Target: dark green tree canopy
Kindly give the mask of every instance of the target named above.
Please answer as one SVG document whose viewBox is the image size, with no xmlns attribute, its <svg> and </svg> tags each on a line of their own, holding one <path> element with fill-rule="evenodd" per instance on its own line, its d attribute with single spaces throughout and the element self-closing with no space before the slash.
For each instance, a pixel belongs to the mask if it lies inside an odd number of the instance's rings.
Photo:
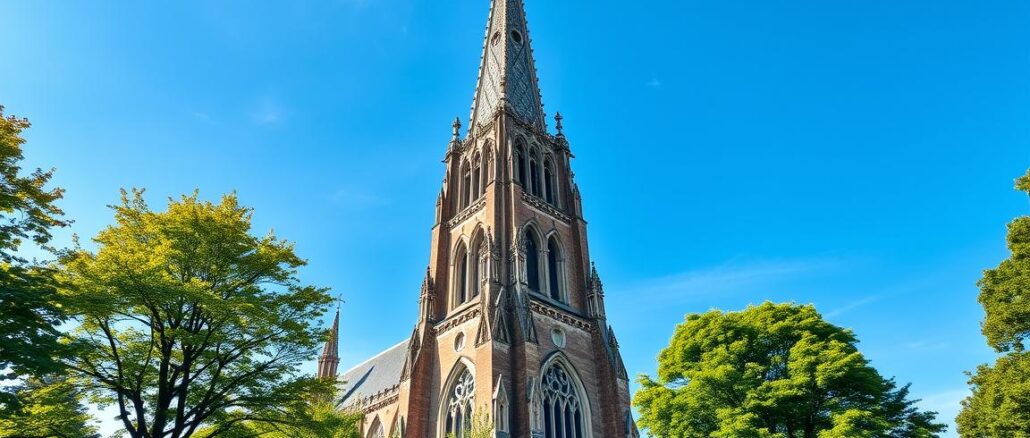
<svg viewBox="0 0 1030 438">
<path fill-rule="evenodd" d="M 114 207 L 116 223 L 95 236 L 96 252 L 78 248 L 63 257 L 62 290 L 80 327 L 72 335 L 86 347 L 69 365 L 88 385 L 93 395 L 118 407 L 125 430 L 133 437 L 188 437 L 204 425 L 215 434 L 241 423 L 282 422 L 288 411 L 301 409 L 310 397 L 325 390 L 329 383 L 298 375 L 299 363 L 313 358 L 325 331 L 311 322 L 318 320 L 332 300 L 324 289 L 300 283 L 296 270 L 306 263 L 295 254 L 293 245 L 270 234 L 260 238 L 251 234 L 251 210 L 240 205 L 235 195 L 225 195 L 218 204 L 199 200 L 197 194 L 170 201 L 165 212 L 150 211 L 140 191 L 123 194 L 121 204 Z"/>
<path fill-rule="evenodd" d="M 908 387 L 897 388 L 894 381 L 882 378 L 856 348 L 857 340 L 852 332 L 827 323 L 812 306 L 766 303 L 740 312 L 713 311 L 691 315 L 677 327 L 669 346 L 659 354 L 658 380 L 641 375 L 642 389 L 635 395 L 635 403 L 641 414 L 640 424 L 656 437 L 775 437 L 779 438 L 890 437 L 932 437 L 944 430 L 944 426 L 934 423 L 935 414 L 917 410 L 908 398 Z"/>
</svg>

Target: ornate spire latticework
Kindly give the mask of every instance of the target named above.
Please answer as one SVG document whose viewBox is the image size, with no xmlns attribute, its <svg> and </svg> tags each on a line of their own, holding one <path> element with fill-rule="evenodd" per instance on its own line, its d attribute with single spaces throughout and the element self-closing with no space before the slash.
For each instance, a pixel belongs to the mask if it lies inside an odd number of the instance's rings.
<svg viewBox="0 0 1030 438">
<path fill-rule="evenodd" d="M 336 313 L 332 327 L 329 332 L 329 336 L 321 354 L 318 359 L 318 369 L 316 375 L 319 378 L 335 378 L 337 374 L 337 369 L 340 361 L 338 352 L 339 330 L 339 319 L 340 313 L 338 307 Z"/>
<path fill-rule="evenodd" d="M 488 124 L 498 111 L 507 107 L 510 113 L 522 122 L 533 126 L 541 131 L 546 131 L 545 118 L 529 36 L 523 0 L 492 0 L 486 31 L 479 75 L 472 108 L 470 133 L 478 126 Z"/>
</svg>

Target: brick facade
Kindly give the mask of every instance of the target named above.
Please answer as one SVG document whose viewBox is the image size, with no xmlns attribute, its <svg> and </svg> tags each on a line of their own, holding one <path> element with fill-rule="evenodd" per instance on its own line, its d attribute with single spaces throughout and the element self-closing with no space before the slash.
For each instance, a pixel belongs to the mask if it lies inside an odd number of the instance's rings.
<svg viewBox="0 0 1030 438">
<path fill-rule="evenodd" d="M 454 383 L 466 368 L 476 382 L 470 401 L 476 413 L 489 413 L 498 437 L 561 437 L 545 430 L 564 421 L 574 437 L 637 437 L 631 415 L 628 380 L 615 337 L 605 318 L 603 287 L 590 259 L 580 197 L 570 165 L 572 155 L 558 115 L 555 135 L 547 132 L 521 0 L 493 0 L 470 127 L 462 139 L 458 121 L 444 159 L 446 167 L 444 182 L 437 201 L 429 264 L 421 291 L 419 319 L 408 341 L 373 361 L 404 360 L 397 377 L 380 374 L 391 364 L 366 365 L 344 375 L 343 397 L 341 406 L 364 411 L 367 437 L 381 423 L 386 436 L 444 438 Z M 353 394 L 365 379 L 373 379 L 372 393 Z M 543 410 L 555 400 L 563 400 L 562 408 Z M 551 366 L 561 369 L 545 377 Z"/>
</svg>

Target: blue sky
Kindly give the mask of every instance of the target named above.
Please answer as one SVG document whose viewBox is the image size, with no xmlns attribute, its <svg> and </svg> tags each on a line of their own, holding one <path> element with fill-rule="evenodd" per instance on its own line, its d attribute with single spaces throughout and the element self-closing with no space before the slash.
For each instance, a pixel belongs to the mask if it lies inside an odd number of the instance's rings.
<svg viewBox="0 0 1030 438">
<path fill-rule="evenodd" d="M 685 313 L 742 307 L 767 300 L 813 303 L 833 322 L 856 330 L 864 352 L 884 374 L 913 384 L 913 393 L 951 422 L 966 389 L 964 372 L 993 357 L 979 333 L 975 283 L 982 270 L 1005 258 L 1004 223 L 1030 210 L 1027 198 L 1012 191 L 1012 181 L 1030 166 L 1030 3 L 1026 1 L 761 0 L 616 2 L 526 0 L 546 109 L 563 112 L 589 224 L 591 252 L 607 285 L 609 311 L 631 374 L 654 372 L 656 355 Z M 9 2 L 0 16 L 0 38 L 5 42 L 0 69 L 0 104 L 33 122 L 26 151 L 30 165 L 58 168 L 56 183 L 68 189 L 63 207 L 76 222 L 71 231 L 90 237 L 109 222 L 120 187 L 145 187 L 154 203 L 197 188 L 210 199 L 234 189 L 256 211 L 255 224 L 291 240 L 311 263 L 302 276 L 345 295 L 341 349 L 344 368 L 406 337 L 415 321 L 417 293 L 428 257 L 430 227 L 452 118 L 468 116 L 488 6 L 487 0 L 312 0 L 284 2 L 221 1 L 139 2 Z"/>
</svg>

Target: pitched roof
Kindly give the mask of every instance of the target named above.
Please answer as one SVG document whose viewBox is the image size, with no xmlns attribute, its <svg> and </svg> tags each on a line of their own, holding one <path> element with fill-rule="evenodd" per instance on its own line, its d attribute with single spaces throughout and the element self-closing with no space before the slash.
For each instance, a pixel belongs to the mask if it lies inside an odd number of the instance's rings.
<svg viewBox="0 0 1030 438">
<path fill-rule="evenodd" d="M 342 374 L 339 378 L 340 397 L 337 402 L 337 407 L 346 407 L 358 402 L 362 399 L 379 393 L 393 387 L 399 383 L 406 358 L 409 340 L 405 340 L 370 358 Z"/>
</svg>

